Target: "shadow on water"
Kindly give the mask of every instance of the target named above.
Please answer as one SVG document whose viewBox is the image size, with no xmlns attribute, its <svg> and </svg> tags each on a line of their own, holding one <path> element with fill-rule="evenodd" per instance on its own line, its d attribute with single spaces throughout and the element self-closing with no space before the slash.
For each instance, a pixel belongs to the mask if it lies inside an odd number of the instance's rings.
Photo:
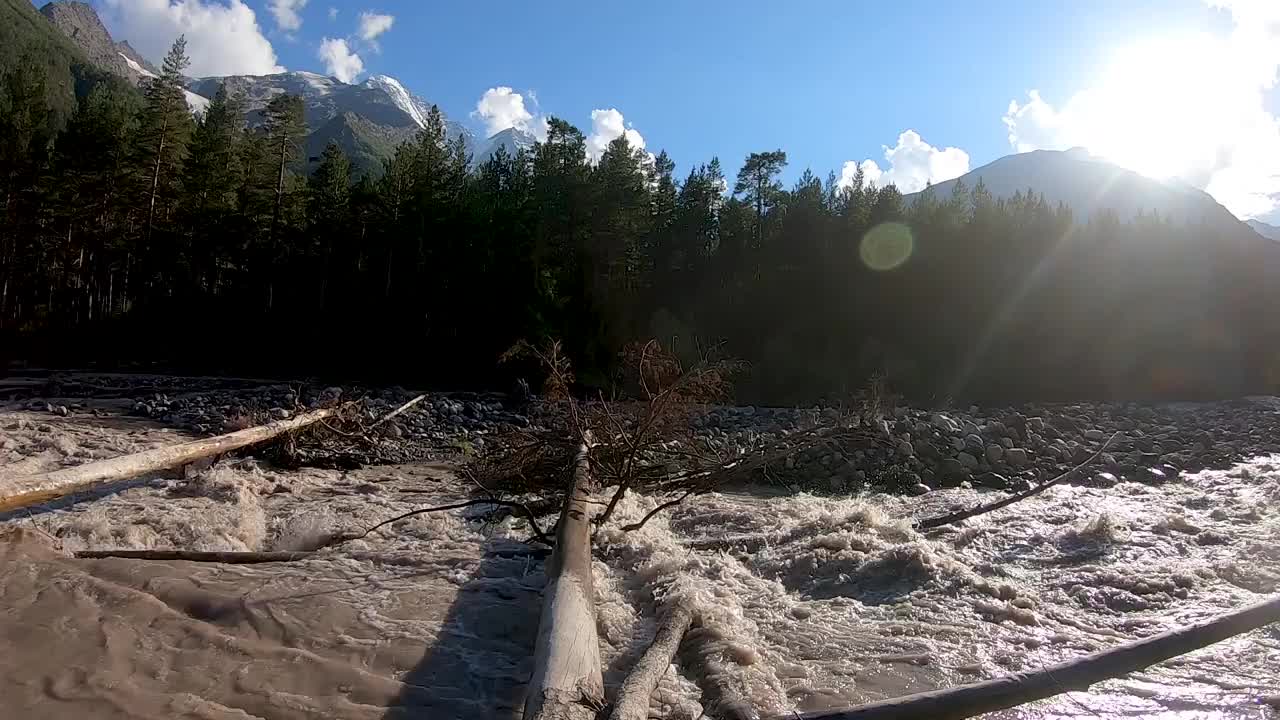
<svg viewBox="0 0 1280 720">
<path fill-rule="evenodd" d="M 470 579 L 462 586 L 444 618 L 436 637 L 416 665 L 401 677 L 402 691 L 390 703 L 383 720 L 505 719 L 518 717 L 532 666 L 532 658 L 541 606 L 540 600 L 546 551 L 509 540 L 491 539 L 485 546 L 483 558 Z"/>
</svg>

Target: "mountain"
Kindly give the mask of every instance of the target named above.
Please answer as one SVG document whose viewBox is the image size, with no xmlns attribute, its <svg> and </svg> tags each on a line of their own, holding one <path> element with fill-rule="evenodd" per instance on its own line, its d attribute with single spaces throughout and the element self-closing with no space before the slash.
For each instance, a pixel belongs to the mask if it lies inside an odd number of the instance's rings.
<svg viewBox="0 0 1280 720">
<path fill-rule="evenodd" d="M 932 186 L 933 197 L 940 200 L 948 197 L 957 183 L 962 182 L 971 190 L 980 179 L 994 197 L 1010 197 L 1016 192 L 1043 194 L 1050 204 L 1064 203 L 1071 207 L 1078 221 L 1086 222 L 1101 210 L 1113 210 L 1121 220 L 1128 220 L 1141 213 L 1150 214 L 1154 212 L 1175 223 L 1242 224 L 1233 214 L 1206 193 L 1181 182 L 1156 180 L 1122 168 L 1094 156 L 1082 147 L 1064 151 L 1040 150 L 1003 157 L 964 175 Z M 922 193 L 915 193 L 907 198 L 917 198 Z"/>
<path fill-rule="evenodd" d="M 193 112 L 201 112 L 222 85 L 246 101 L 246 122 L 251 128 L 262 123 L 265 106 L 279 93 L 301 95 L 309 133 L 305 150 L 309 158 L 318 157 L 330 141 L 336 142 L 347 153 L 358 172 L 380 173 L 383 159 L 391 157 L 397 146 L 413 138 L 425 124 L 432 104 L 407 90 L 396 78 L 377 74 L 358 84 L 343 83 L 335 78 L 309 72 L 296 71 L 262 76 L 238 76 L 194 78 L 187 81 L 187 101 Z M 125 42 L 115 42 L 90 4 L 73 0 L 57 0 L 44 5 L 40 12 L 87 57 L 94 66 L 130 80 L 136 85 L 158 74 L 157 69 Z M 531 147 L 535 140 L 530 134 L 512 128 L 480 141 L 461 123 L 446 118 L 446 136 L 451 140 L 461 137 L 475 164 L 483 162 L 501 147 L 514 156 L 517 149 Z"/>
<path fill-rule="evenodd" d="M 79 48 L 93 66 L 127 79 L 135 86 L 139 86 L 147 80 L 158 76 L 159 70 L 144 58 L 126 41 L 115 42 L 91 5 L 74 0 L 56 0 L 45 4 L 39 12 Z M 187 104 L 193 113 L 202 112 L 209 104 L 209 99 L 186 90 Z"/>
<path fill-rule="evenodd" d="M 115 43 L 92 6 L 87 3 L 71 0 L 57 0 L 41 6 L 40 13 L 82 50 L 90 62 L 104 70 L 123 76 L 138 84 L 146 77 L 154 77 L 159 71 L 126 42 Z"/>
<path fill-rule="evenodd" d="M 60 131 L 76 105 L 77 96 L 83 97 L 93 88 L 104 85 L 120 86 L 122 90 L 129 84 L 115 74 L 101 69 L 89 60 L 83 50 L 36 9 L 29 0 L 0 0 L 0 76 L 13 73 L 29 78 L 37 77 L 42 81 L 39 91 L 43 96 L 41 103 L 49 112 L 41 121 L 44 131 L 55 134 Z"/>
<path fill-rule="evenodd" d="M 521 150 L 531 150 L 538 140 L 532 134 L 516 128 L 508 128 L 497 133 L 488 138 L 475 153 L 473 164 L 478 165 L 494 155 L 500 148 L 504 150 L 508 156 L 514 157 Z"/>
<path fill-rule="evenodd" d="M 247 122 L 251 128 L 262 123 L 264 109 L 273 97 L 285 93 L 301 96 L 304 104 L 304 115 L 309 131 L 306 148 L 308 157 L 318 157 L 330 141 L 338 142 L 359 170 L 378 172 L 382 160 L 391 155 L 399 144 L 411 140 L 425 124 L 431 106 L 424 99 L 409 92 L 395 78 L 376 74 L 360 84 L 343 83 L 335 78 L 308 72 L 296 71 L 262 76 L 236 76 L 201 78 L 189 82 L 188 89 L 201 96 L 212 97 L 223 84 L 230 93 L 237 94 L 245 101 Z M 468 150 L 473 150 L 476 143 L 474 135 L 460 123 L 445 118 L 446 134 L 450 141 L 461 136 Z"/>
<path fill-rule="evenodd" d="M 1280 227 L 1254 219 L 1246 221 L 1247 225 L 1264 238 L 1275 241 L 1280 242 Z"/>
</svg>

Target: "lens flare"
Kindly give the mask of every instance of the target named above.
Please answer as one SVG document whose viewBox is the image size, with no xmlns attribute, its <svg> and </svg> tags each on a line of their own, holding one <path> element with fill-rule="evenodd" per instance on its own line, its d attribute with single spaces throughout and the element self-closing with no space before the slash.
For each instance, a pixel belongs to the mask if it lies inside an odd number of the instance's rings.
<svg viewBox="0 0 1280 720">
<path fill-rule="evenodd" d="M 913 253 L 914 243 L 912 233 L 906 225 L 896 222 L 887 222 L 876 226 L 867 232 L 860 243 L 860 255 L 864 264 L 871 269 L 879 271 L 889 271 L 905 263 Z"/>
</svg>

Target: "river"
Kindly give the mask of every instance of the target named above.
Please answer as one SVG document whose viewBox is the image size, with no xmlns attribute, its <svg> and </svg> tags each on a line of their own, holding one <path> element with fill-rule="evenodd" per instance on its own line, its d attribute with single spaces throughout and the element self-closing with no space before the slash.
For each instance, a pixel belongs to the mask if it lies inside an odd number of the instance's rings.
<svg viewBox="0 0 1280 720">
<path fill-rule="evenodd" d="M 751 709 L 764 715 L 830 708 L 1029 670 L 1261 601 L 1280 588 L 1280 457 L 1257 457 L 1230 469 L 1199 472 L 1160 485 L 1126 482 L 1106 489 L 1065 485 L 960 526 L 917 533 L 908 521 L 979 500 L 973 489 L 938 490 L 919 498 L 878 495 L 832 498 L 746 488 L 691 498 L 631 533 L 619 530 L 667 498 L 630 496 L 594 544 L 598 619 L 607 687 L 614 688 L 653 635 L 655 615 L 669 603 L 687 603 L 702 615 L 677 668 L 666 676 L 654 698 L 652 717 L 689 719 Z M 365 526 L 417 507 L 455 500 L 467 490 L 448 463 L 283 472 L 245 460 L 223 463 L 184 480 L 163 480 L 77 504 L 6 517 L 0 562 L 0 718 L 397 718 L 517 718 L 533 645 L 546 552 L 528 544 L 524 520 L 480 521 L 484 508 L 419 515 L 309 561 L 235 566 L 114 559 L 71 560 L 66 553 L 81 548 L 295 549 L 331 531 Z M 1008 718 L 1274 718 L 1257 699 L 1280 692 L 1280 627 L 1274 625 L 1129 676 L 1000 714 Z M 113 452 L 172 440 L 142 428 L 105 428 L 84 420 L 16 424 L 0 416 L 12 462 L 30 469 L 51 453 Z"/>
</svg>

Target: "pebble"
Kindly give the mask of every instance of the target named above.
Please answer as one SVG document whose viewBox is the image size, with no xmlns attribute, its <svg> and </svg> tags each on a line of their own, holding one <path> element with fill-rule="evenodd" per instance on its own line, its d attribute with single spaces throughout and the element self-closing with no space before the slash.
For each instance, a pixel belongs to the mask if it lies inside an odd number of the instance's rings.
<svg viewBox="0 0 1280 720">
<path fill-rule="evenodd" d="M 994 464 L 999 463 L 1003 458 L 1005 450 L 1001 445 L 988 445 L 985 452 L 988 462 Z"/>
<path fill-rule="evenodd" d="M 962 452 L 957 455 L 956 459 L 964 466 L 970 470 L 975 469 L 979 466 L 978 460 L 972 455 L 966 452 Z"/>
<path fill-rule="evenodd" d="M 1005 460 L 1015 467 L 1021 467 L 1027 464 L 1028 458 L 1026 450 L 1021 448 L 1012 448 L 1006 450 L 1004 454 Z"/>
</svg>

